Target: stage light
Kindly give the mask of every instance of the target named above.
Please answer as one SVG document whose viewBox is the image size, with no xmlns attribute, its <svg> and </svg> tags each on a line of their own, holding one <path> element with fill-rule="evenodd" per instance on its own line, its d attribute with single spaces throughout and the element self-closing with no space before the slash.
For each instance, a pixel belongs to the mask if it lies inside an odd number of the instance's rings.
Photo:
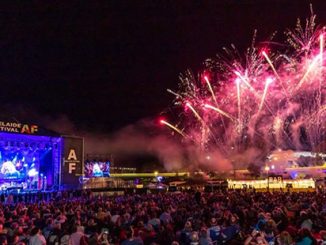
<svg viewBox="0 0 326 245">
<path fill-rule="evenodd" d="M 28 176 L 30 177 L 34 177 L 38 175 L 38 173 L 35 168 L 33 168 L 28 171 Z"/>
</svg>

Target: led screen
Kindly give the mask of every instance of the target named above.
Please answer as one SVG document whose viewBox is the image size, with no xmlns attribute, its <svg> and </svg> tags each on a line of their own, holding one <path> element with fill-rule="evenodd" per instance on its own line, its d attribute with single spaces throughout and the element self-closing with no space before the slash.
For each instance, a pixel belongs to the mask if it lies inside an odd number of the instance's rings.
<svg viewBox="0 0 326 245">
<path fill-rule="evenodd" d="M 85 166 L 84 173 L 87 178 L 105 177 L 109 177 L 110 175 L 110 162 L 108 161 L 86 161 Z"/>
<path fill-rule="evenodd" d="M 39 150 L 29 149 L 25 149 L 21 150 L 13 149 L 7 150 L 2 148 L 0 151 L 0 180 L 23 180 L 27 178 L 32 178 L 38 175 L 39 168 L 40 154 Z"/>
</svg>

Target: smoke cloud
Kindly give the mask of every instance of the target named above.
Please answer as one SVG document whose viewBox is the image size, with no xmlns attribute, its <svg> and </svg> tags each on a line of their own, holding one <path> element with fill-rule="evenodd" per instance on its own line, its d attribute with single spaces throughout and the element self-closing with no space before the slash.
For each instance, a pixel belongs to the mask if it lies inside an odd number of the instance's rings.
<svg viewBox="0 0 326 245">
<path fill-rule="evenodd" d="M 160 162 L 167 171 L 194 170 L 203 170 L 230 171 L 235 167 L 235 163 L 243 165 L 245 165 L 255 160 L 259 157 L 260 152 L 254 149 L 250 149 L 230 158 L 222 154 L 219 149 L 214 150 L 207 153 L 193 145 L 187 145 L 180 141 L 175 135 L 171 135 L 171 131 L 154 123 L 155 120 L 149 119 L 142 120 L 132 125 L 127 126 L 111 134 L 94 132 L 79 129 L 66 115 L 46 116 L 41 115 L 30 109 L 19 105 L 14 108 L 11 104 L 11 113 L 8 117 L 14 118 L 11 115 L 15 115 L 15 120 L 36 123 L 48 129 L 59 133 L 63 135 L 71 135 L 85 137 L 85 154 L 100 155 L 129 156 L 131 161 L 134 156 L 152 156 Z M 146 165 L 151 163 L 144 161 L 141 168 L 146 169 Z"/>
<path fill-rule="evenodd" d="M 233 167 L 230 161 L 221 154 L 217 149 L 209 154 L 205 153 L 193 146 L 189 145 L 184 145 L 177 140 L 166 130 L 153 123 L 154 120 L 149 119 L 140 121 L 132 125 L 125 127 L 110 135 L 106 134 L 94 133 L 83 131 L 78 131 L 72 122 L 65 116 L 45 120 L 46 125 L 49 129 L 67 134 L 79 135 L 85 138 L 85 153 L 97 155 L 106 154 L 111 154 L 117 156 L 127 156 L 140 155 L 150 155 L 158 159 L 167 171 L 182 170 L 192 170 L 205 169 L 223 171 L 230 171 Z M 144 162 L 143 168 L 150 163 Z"/>
</svg>

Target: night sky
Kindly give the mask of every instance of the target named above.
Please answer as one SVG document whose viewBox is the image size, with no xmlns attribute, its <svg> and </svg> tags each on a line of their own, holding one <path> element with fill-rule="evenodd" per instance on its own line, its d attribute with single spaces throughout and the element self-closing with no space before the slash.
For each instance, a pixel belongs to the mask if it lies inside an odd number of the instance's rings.
<svg viewBox="0 0 326 245">
<path fill-rule="evenodd" d="M 278 37 L 281 38 L 286 28 L 295 26 L 297 17 L 305 18 L 310 15 L 309 5 L 312 1 L 318 24 L 326 24 L 326 1 L 280 0 L 250 0 L 180 1 L 118 1 L 89 1 L 89 4 L 80 5 L 77 1 L 55 1 L 34 3 L 26 2 L 7 4 L 0 3 L 0 75 L 1 79 L 0 100 L 1 107 L 5 108 L 1 116 L 20 117 L 14 114 L 17 107 L 44 116 L 66 115 L 79 129 L 111 132 L 144 118 L 155 118 L 172 104 L 173 96 L 166 92 L 166 88 L 177 89 L 178 74 L 189 68 L 197 71 L 206 58 L 214 56 L 223 47 L 233 43 L 242 51 L 250 45 L 254 29 L 258 29 L 258 41 L 263 41 L 274 31 L 279 31 Z"/>
</svg>

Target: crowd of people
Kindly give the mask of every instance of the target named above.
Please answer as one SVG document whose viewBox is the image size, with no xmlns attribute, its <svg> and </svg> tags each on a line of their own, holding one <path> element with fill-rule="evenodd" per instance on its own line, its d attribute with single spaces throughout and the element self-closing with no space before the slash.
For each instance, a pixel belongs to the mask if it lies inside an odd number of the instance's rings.
<svg viewBox="0 0 326 245">
<path fill-rule="evenodd" d="M 155 245 L 196 245 L 225 244 L 277 244 L 284 245 L 296 244 L 300 245 L 317 244 L 326 244 L 326 193 L 322 191 L 306 193 L 272 192 L 259 193 L 254 191 L 234 190 L 223 190 L 209 193 L 191 191 L 175 193 L 137 194 L 110 197 L 95 195 L 89 191 L 76 195 L 69 193 L 59 193 L 44 200 L 36 198 L 12 201 L 8 197 L 0 205 L 0 244 L 31 245 L 56 244 L 78 245 L 90 244 Z"/>
</svg>

